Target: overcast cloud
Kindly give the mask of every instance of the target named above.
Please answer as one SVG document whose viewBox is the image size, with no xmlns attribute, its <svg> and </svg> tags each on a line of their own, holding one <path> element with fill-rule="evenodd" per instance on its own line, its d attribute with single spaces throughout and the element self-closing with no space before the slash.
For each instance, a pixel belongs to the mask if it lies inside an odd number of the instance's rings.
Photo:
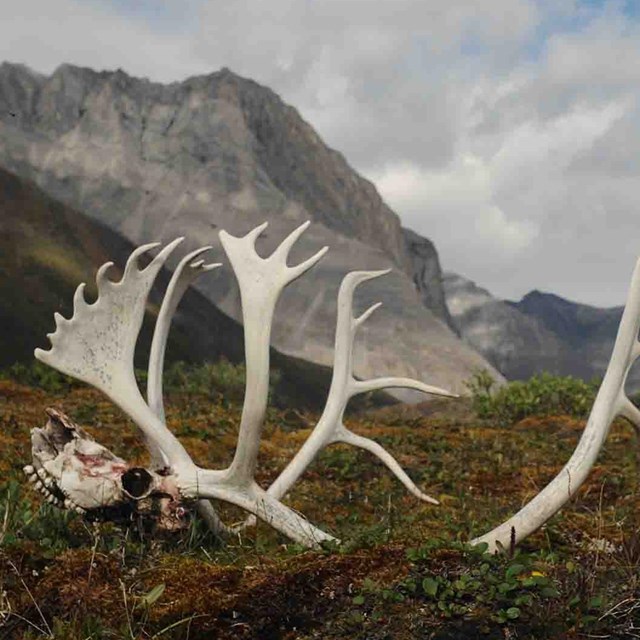
<svg viewBox="0 0 640 640">
<path fill-rule="evenodd" d="M 640 250 L 640 22 L 634 3 L 567 0 L 485 0 L 481 4 L 458 0 L 139 0 L 23 0 L 0 4 L 0 59 L 23 63 L 48 74 L 64 61 L 104 70 L 121 67 L 130 74 L 169 82 L 227 67 L 274 89 L 309 121 L 329 145 L 342 152 L 356 169 L 375 182 L 383 197 L 408 226 L 435 241 L 444 268 L 468 276 L 500 297 L 516 299 L 534 287 L 595 305 L 623 304 L 629 276 Z"/>
</svg>

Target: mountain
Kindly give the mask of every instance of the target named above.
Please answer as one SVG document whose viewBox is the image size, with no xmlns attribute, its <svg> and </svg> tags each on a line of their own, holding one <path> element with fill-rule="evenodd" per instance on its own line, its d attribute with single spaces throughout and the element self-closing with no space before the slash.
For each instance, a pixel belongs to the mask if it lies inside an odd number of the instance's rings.
<svg viewBox="0 0 640 640">
<path fill-rule="evenodd" d="M 446 273 L 443 278 L 446 301 L 453 320 L 465 340 L 480 352 L 509 379 L 525 379 L 537 373 L 548 371 L 555 374 L 576 376 L 587 380 L 602 377 L 610 358 L 623 307 L 599 308 L 570 301 L 553 294 L 531 291 L 518 302 L 499 300 L 470 280 L 453 273 Z M 629 390 L 640 390 L 640 371 L 631 370 L 628 382 Z"/>
<path fill-rule="evenodd" d="M 609 360 L 624 307 L 600 308 L 574 302 L 555 295 L 535 290 L 525 295 L 519 302 L 509 302 L 513 307 L 528 317 L 537 321 L 561 340 L 583 366 L 585 371 L 583 377 L 594 376 L 602 376 Z"/>
<path fill-rule="evenodd" d="M 71 317 L 73 293 L 81 281 L 87 281 L 87 299 L 95 296 L 95 273 L 98 266 L 110 260 L 115 261 L 109 276 L 115 280 L 123 274 L 121 270 L 134 246 L 114 231 L 49 197 L 34 185 L 0 168 L 0 331 L 0 368 L 18 362 L 31 362 L 36 345 L 47 349 L 50 345 L 45 335 L 54 329 L 53 313 L 57 311 L 66 317 Z M 234 362 L 242 361 L 244 351 L 242 326 L 214 307 L 200 292 L 190 289 L 184 296 L 173 323 L 167 350 L 167 360 L 214 361 L 224 357 Z M 282 374 L 280 394 L 306 399 L 305 406 L 318 406 L 323 400 L 331 377 L 328 369 L 292 358 L 272 350 L 272 363 Z M 146 366 L 154 320 L 170 275 L 167 270 L 162 270 L 153 289 L 136 357 L 138 366 Z"/>
<path fill-rule="evenodd" d="M 55 198 L 118 231 L 135 244 L 186 235 L 185 249 L 211 243 L 215 257 L 225 261 L 217 236 L 220 228 L 239 235 L 268 219 L 270 226 L 257 245 L 260 252 L 270 252 L 285 235 L 307 218 L 314 222 L 293 251 L 291 261 L 299 261 L 326 244 L 332 249 L 318 266 L 286 290 L 276 316 L 272 343 L 283 353 L 327 366 L 332 360 L 337 291 L 343 275 L 351 270 L 392 268 L 391 275 L 364 284 L 356 297 L 359 309 L 381 299 L 385 306 L 360 331 L 355 351 L 355 371 L 360 377 L 385 374 L 407 375 L 463 392 L 463 383 L 477 367 L 491 367 L 483 357 L 461 341 L 449 325 L 437 269 L 433 268 L 434 247 L 408 241 L 397 216 L 383 203 L 374 186 L 351 169 L 341 154 L 326 147 L 314 130 L 272 91 L 226 70 L 166 85 L 130 77 L 122 71 L 104 72 L 64 65 L 47 77 L 7 62 L 0 66 L 0 165 L 31 180 Z M 228 267 L 197 283 L 204 296 L 231 317 L 241 319 L 238 291 Z"/>
</svg>

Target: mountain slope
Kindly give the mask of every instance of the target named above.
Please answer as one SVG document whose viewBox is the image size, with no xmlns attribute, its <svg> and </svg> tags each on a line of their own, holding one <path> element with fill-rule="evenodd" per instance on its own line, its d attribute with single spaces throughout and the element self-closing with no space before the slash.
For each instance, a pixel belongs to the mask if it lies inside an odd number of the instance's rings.
<svg viewBox="0 0 640 640">
<path fill-rule="evenodd" d="M 349 270 L 391 268 L 393 274 L 363 285 L 356 300 L 360 308 L 381 299 L 386 306 L 361 330 L 354 358 L 356 373 L 361 377 L 385 374 L 408 375 L 459 391 L 474 369 L 489 364 L 456 336 L 443 319 L 443 305 L 425 306 L 434 296 L 424 296 L 413 283 L 414 267 L 397 216 L 386 207 L 372 185 L 350 169 L 340 154 L 327 148 L 294 109 L 285 105 L 273 92 L 226 70 L 166 86 L 132 78 L 121 72 L 99 72 L 65 65 L 46 78 L 18 65 L 0 65 L 0 164 L 33 180 L 48 193 L 117 230 L 136 243 L 187 235 L 186 249 L 210 243 L 216 256 L 224 260 L 217 234 L 222 227 L 237 236 L 268 219 L 271 226 L 258 244 L 259 252 L 268 252 L 297 225 L 310 218 L 315 222 L 296 247 L 291 258 L 294 263 L 327 244 L 332 250 L 317 268 L 288 288 L 278 309 L 273 337 L 274 346 L 287 354 L 328 366 L 332 360 L 337 291 L 342 277 Z M 238 293 L 229 268 L 197 283 L 203 294 L 233 318 L 241 319 Z"/>
</svg>

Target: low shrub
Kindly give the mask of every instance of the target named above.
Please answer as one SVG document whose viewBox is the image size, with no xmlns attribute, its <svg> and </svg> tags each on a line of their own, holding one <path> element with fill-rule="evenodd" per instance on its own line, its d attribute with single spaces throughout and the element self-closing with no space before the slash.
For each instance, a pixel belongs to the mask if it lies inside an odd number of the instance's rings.
<svg viewBox="0 0 640 640">
<path fill-rule="evenodd" d="M 225 359 L 214 362 L 197 363 L 175 362 L 166 367 L 163 379 L 163 390 L 168 393 L 193 393 L 206 395 L 227 401 L 234 404 L 241 403 L 244 397 L 245 381 L 245 364 L 234 364 Z M 65 392 L 73 388 L 81 387 L 84 383 L 65 375 L 37 360 L 30 363 L 16 363 L 0 371 L 0 379 L 8 379 L 23 385 L 38 388 L 50 393 Z M 280 372 L 271 370 L 270 398 L 273 394 L 280 380 Z M 147 374 L 146 370 L 136 370 L 136 377 L 142 389 L 146 386 Z"/>
<path fill-rule="evenodd" d="M 536 415 L 568 415 L 580 418 L 586 417 L 594 401 L 600 382 L 595 380 L 589 382 L 569 376 L 557 376 L 546 372 L 535 376 L 526 381 L 514 381 L 496 389 L 496 382 L 485 369 L 475 373 L 470 380 L 465 383 L 472 395 L 474 409 L 479 417 L 493 419 L 504 425 L 512 424 L 526 417 Z"/>
</svg>

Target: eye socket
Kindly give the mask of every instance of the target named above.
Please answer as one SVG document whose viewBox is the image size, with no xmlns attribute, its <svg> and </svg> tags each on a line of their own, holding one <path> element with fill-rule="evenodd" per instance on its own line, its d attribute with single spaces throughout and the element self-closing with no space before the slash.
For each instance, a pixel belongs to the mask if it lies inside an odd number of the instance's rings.
<svg viewBox="0 0 640 640">
<path fill-rule="evenodd" d="M 149 492 L 152 485 L 153 479 L 150 473 L 145 468 L 131 468 L 123 474 L 121 478 L 123 488 L 127 494 L 134 498 L 141 498 L 146 496 Z"/>
</svg>

